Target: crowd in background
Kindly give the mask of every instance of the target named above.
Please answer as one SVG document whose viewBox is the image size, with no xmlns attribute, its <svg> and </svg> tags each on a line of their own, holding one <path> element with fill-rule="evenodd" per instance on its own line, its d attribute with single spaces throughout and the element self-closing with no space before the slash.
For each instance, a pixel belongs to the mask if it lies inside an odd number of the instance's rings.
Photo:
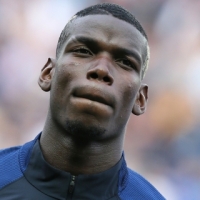
<svg viewBox="0 0 200 200">
<path fill-rule="evenodd" d="M 49 57 L 55 57 L 55 50 L 59 35 L 64 26 L 77 11 L 93 4 L 107 2 L 119 4 L 131 11 L 142 24 L 148 34 L 151 56 L 149 68 L 144 80 L 149 86 L 149 99 L 147 112 L 139 117 L 131 116 L 127 129 L 125 144 L 125 154 L 129 166 L 146 177 L 168 200 L 200 200 L 200 194 L 200 69 L 200 1 L 194 0 L 111 0 L 106 1 L 102 0 L 36 0 L 32 1 L 20 0 L 0 0 L 0 130 L 0 149 L 15 145 L 20 145 L 34 138 L 42 129 L 47 115 L 49 94 L 42 91 L 36 83 L 41 69 Z"/>
</svg>

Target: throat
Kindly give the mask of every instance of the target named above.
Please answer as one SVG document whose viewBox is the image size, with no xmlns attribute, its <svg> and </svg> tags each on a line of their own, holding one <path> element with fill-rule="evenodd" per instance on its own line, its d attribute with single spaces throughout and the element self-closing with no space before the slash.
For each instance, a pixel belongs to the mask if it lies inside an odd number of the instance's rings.
<svg viewBox="0 0 200 200">
<path fill-rule="evenodd" d="M 74 155 L 74 154 L 69 158 L 68 162 L 69 160 L 68 164 L 66 163 L 63 170 L 67 171 L 74 175 L 85 174 L 94 174 L 105 171 L 106 170 L 113 166 L 116 162 L 116 161 L 109 159 L 107 159 L 107 155 L 98 155 L 92 154 L 88 155 Z M 66 167 L 67 165 L 67 169 Z"/>
<path fill-rule="evenodd" d="M 47 137 L 41 136 L 40 143 L 41 149 L 45 160 L 52 166 L 56 168 L 70 173 L 74 175 L 85 174 L 93 174 L 101 172 L 106 170 L 113 166 L 120 160 L 122 153 L 121 148 L 113 146 L 109 141 L 109 145 L 104 143 L 92 142 L 86 144 L 84 143 L 78 144 L 71 138 L 59 140 L 52 137 Z"/>
</svg>

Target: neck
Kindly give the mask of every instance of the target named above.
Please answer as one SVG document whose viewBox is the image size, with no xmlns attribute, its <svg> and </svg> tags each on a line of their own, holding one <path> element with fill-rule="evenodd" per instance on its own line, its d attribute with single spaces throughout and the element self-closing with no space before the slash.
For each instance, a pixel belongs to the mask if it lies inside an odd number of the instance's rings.
<svg viewBox="0 0 200 200">
<path fill-rule="evenodd" d="M 52 132 L 52 126 L 50 131 L 46 128 L 43 130 L 40 141 L 41 148 L 45 159 L 52 166 L 61 170 L 66 171 L 74 175 L 83 174 L 93 174 L 101 172 L 106 170 L 110 168 L 116 164 L 120 159 L 122 154 L 123 142 L 123 134 L 120 135 L 120 137 L 117 137 L 108 141 L 95 141 L 85 142 L 81 140 L 81 142 L 76 140 L 70 136 L 65 133 L 59 134 L 58 130 Z"/>
</svg>

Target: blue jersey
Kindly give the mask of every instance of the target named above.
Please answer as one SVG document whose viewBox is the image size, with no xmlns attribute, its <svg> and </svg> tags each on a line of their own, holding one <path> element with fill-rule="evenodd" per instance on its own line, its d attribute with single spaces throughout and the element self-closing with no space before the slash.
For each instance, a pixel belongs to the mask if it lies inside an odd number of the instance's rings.
<svg viewBox="0 0 200 200">
<path fill-rule="evenodd" d="M 57 199 L 64 200 L 68 199 L 81 200 L 153 200 L 164 200 L 165 198 L 146 180 L 141 176 L 127 167 L 124 157 L 123 155 L 121 159 L 115 166 L 101 173 L 89 175 L 82 175 L 74 176 L 67 172 L 62 171 L 53 167 L 47 163 L 43 157 L 40 147 L 39 141 L 40 135 L 32 141 L 27 143 L 22 146 L 14 147 L 6 149 L 0 151 L 0 200 L 50 200 Z"/>
</svg>

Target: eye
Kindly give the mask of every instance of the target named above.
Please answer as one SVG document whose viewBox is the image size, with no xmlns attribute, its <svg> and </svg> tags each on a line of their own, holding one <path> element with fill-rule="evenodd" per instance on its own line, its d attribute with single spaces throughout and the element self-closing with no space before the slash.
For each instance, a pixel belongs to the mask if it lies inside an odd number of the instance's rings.
<svg viewBox="0 0 200 200">
<path fill-rule="evenodd" d="M 117 60 L 117 62 L 126 67 L 134 69 L 135 67 L 133 63 L 129 60 L 125 58 L 123 59 L 121 59 Z"/>
<path fill-rule="evenodd" d="M 130 66 L 131 68 L 132 65 L 130 61 L 126 59 L 122 59 L 121 61 L 120 59 L 120 63 L 124 64 L 122 65 Z"/>
<path fill-rule="evenodd" d="M 88 55 L 92 55 L 92 54 L 88 49 L 83 47 L 80 47 L 72 51 L 79 54 Z"/>
</svg>

